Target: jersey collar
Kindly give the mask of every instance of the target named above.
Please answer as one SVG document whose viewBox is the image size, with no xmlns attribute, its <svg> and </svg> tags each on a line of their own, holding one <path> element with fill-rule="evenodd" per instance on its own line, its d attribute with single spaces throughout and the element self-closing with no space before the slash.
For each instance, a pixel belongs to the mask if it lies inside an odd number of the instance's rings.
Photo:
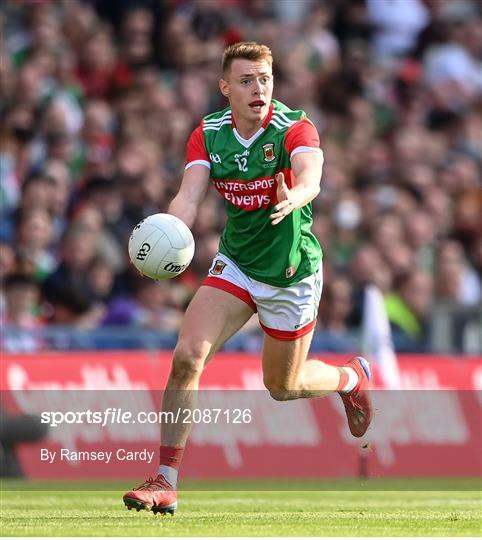
<svg viewBox="0 0 482 540">
<path fill-rule="evenodd" d="M 273 112 L 273 105 L 271 102 L 268 113 L 262 125 L 256 133 L 252 135 L 248 140 L 244 138 L 238 133 L 233 115 L 231 115 L 233 133 L 235 137 L 241 145 L 247 148 L 262 134 L 267 126 L 271 120 Z"/>
</svg>

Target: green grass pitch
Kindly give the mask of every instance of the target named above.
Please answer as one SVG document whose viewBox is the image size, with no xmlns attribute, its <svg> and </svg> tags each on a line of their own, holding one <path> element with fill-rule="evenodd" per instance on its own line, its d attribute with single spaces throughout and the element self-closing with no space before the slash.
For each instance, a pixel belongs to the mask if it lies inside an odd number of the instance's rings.
<svg viewBox="0 0 482 540">
<path fill-rule="evenodd" d="M 46 492 L 46 484 L 23 481 L 3 481 L 1 487 L 0 512 L 0 532 L 2 536 L 280 536 L 480 536 L 482 519 L 480 479 L 428 480 L 403 480 L 390 482 L 374 479 L 361 482 L 356 480 L 320 481 L 254 481 L 205 483 L 201 482 L 186 484 L 179 498 L 179 507 L 174 517 L 154 515 L 150 512 L 128 511 L 123 505 L 121 498 L 124 491 L 132 487 L 130 482 L 109 482 L 57 484 L 50 483 Z"/>
</svg>

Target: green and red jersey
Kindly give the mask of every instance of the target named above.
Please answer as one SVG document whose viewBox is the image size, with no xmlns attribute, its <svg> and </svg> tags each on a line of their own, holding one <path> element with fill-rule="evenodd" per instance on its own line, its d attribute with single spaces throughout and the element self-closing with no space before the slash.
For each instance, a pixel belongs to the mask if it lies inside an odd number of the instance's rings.
<svg viewBox="0 0 482 540">
<path fill-rule="evenodd" d="M 273 100 L 268 114 L 261 128 L 248 141 L 239 135 L 230 108 L 206 116 L 192 134 L 187 145 L 187 158 L 186 169 L 196 164 L 200 164 L 210 168 L 210 175 L 213 185 L 225 200 L 228 219 L 220 240 L 219 251 L 234 261 L 244 273 L 255 280 L 279 287 L 287 287 L 314 273 L 318 268 L 322 254 L 319 243 L 311 231 L 312 219 L 312 203 L 294 211 L 273 227 L 269 217 L 274 211 L 273 206 L 277 204 L 277 184 L 274 178 L 276 173 L 283 172 L 288 188 L 293 186 L 291 158 L 299 152 L 321 152 L 318 132 L 303 111 L 293 111 L 278 101 Z"/>
</svg>

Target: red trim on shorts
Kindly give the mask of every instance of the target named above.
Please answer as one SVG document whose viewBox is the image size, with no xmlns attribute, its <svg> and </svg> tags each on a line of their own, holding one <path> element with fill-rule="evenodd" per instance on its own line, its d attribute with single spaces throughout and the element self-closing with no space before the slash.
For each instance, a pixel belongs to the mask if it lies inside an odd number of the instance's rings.
<svg viewBox="0 0 482 540">
<path fill-rule="evenodd" d="M 286 341 L 292 341 L 300 338 L 312 331 L 316 324 L 316 320 L 313 321 L 298 329 L 294 331 L 287 331 L 269 328 L 264 325 L 260 322 L 260 324 L 265 333 L 274 338 L 279 340 Z"/>
<path fill-rule="evenodd" d="M 202 283 L 202 285 L 208 286 L 222 290 L 231 294 L 235 296 L 246 303 L 254 312 L 257 312 L 257 307 L 248 291 L 222 278 L 207 276 Z"/>
</svg>

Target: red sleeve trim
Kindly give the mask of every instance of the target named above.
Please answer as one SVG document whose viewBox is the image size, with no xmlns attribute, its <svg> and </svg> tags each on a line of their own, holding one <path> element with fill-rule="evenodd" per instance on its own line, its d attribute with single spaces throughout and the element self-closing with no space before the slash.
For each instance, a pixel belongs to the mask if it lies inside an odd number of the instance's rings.
<svg viewBox="0 0 482 540">
<path fill-rule="evenodd" d="M 202 122 L 192 133 L 189 139 L 187 144 L 186 159 L 186 167 L 193 162 L 205 162 L 209 167 L 210 163 L 209 157 L 206 150 L 204 142 L 203 127 Z"/>
<path fill-rule="evenodd" d="M 317 130 L 311 121 L 306 118 L 303 118 L 290 127 L 286 132 L 284 144 L 285 149 L 291 158 L 293 151 L 300 147 L 311 147 L 315 149 L 320 149 L 320 139 Z"/>
</svg>

